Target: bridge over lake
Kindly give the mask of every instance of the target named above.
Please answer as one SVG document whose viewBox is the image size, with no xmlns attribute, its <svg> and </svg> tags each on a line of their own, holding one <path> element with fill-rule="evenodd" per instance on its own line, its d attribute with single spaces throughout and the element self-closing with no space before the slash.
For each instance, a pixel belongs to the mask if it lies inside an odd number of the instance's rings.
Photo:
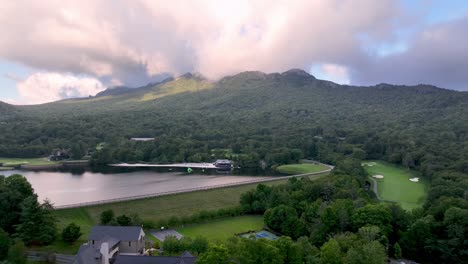
<svg viewBox="0 0 468 264">
<path fill-rule="evenodd" d="M 201 169 L 220 169 L 213 163 L 185 163 L 163 164 L 155 164 L 137 163 L 133 164 L 125 163 L 120 163 L 116 164 L 109 164 L 109 166 L 118 167 L 141 168 L 145 168 L 145 167 L 149 168 L 153 167 L 154 168 L 189 168 L 196 169 L 194 168 Z"/>
</svg>

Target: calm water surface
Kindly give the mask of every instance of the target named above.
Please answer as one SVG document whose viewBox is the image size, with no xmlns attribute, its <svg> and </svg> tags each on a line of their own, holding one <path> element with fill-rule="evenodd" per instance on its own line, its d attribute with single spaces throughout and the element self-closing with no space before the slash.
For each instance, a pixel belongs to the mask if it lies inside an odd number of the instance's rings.
<svg viewBox="0 0 468 264">
<path fill-rule="evenodd" d="M 57 206 L 127 197 L 141 195 L 180 190 L 224 184 L 244 182 L 254 179 L 258 179 L 259 176 L 244 176 L 228 174 L 216 174 L 216 172 L 187 174 L 181 171 L 144 170 L 140 171 L 124 170 L 93 170 L 95 171 L 81 169 L 76 171 L 19 171 L 17 170 L 0 172 L 0 174 L 8 176 L 14 174 L 21 174 L 26 177 L 32 185 L 40 200 L 47 198 L 51 200 L 54 205 Z M 254 175 L 258 173 L 250 173 L 246 175 Z"/>
</svg>

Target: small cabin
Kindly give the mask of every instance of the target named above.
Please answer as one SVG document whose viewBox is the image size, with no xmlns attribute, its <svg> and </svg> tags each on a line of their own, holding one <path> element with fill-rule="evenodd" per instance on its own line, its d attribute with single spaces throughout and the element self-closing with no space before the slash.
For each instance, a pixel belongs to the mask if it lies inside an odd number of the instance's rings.
<svg viewBox="0 0 468 264">
<path fill-rule="evenodd" d="M 52 161 L 58 161 L 67 160 L 71 158 L 71 150 L 67 149 L 58 149 L 60 150 L 56 150 L 49 156 L 49 160 Z"/>
</svg>

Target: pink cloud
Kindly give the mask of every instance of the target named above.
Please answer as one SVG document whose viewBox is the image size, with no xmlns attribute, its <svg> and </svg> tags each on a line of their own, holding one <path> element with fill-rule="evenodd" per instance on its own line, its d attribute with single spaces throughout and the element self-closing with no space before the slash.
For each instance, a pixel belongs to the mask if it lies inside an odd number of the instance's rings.
<svg viewBox="0 0 468 264">
<path fill-rule="evenodd" d="M 85 77 L 79 77 L 69 74 L 63 74 L 51 72 L 43 72 L 39 73 L 36 73 L 17 83 L 17 89 L 21 98 L 15 103 L 28 104 L 39 104 L 68 98 L 92 96 L 99 92 L 104 90 L 105 88 L 101 82 L 95 78 Z"/>
</svg>

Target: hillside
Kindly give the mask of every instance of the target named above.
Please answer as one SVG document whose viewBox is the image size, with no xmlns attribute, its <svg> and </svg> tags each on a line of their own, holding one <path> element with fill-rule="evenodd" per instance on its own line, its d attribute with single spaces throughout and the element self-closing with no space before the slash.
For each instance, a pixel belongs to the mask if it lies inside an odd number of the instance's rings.
<svg viewBox="0 0 468 264">
<path fill-rule="evenodd" d="M 325 161 L 334 161 L 334 151 L 349 154 L 358 149 L 364 150 L 369 158 L 384 158 L 395 163 L 406 163 L 415 168 L 430 163 L 432 167 L 446 167 L 468 155 L 462 143 L 467 141 L 468 93 L 441 89 L 429 85 L 407 86 L 396 86 L 385 84 L 369 87 L 345 86 L 317 79 L 302 70 L 292 70 L 282 73 L 245 72 L 223 78 L 217 82 L 211 82 L 198 75 L 188 74 L 156 84 L 134 89 L 121 89 L 114 93 L 110 91 L 91 98 L 66 100 L 42 105 L 16 107 L 21 110 L 11 126 L 1 128 L 0 156 L 35 156 L 48 154 L 53 148 L 74 146 L 84 152 L 102 142 L 109 143 L 116 148 L 106 160 L 119 160 L 172 161 L 212 159 L 212 149 L 227 149 L 252 163 L 264 158 L 273 164 L 280 163 L 281 157 L 292 150 L 299 150 L 302 156 L 319 157 Z M 127 140 L 131 137 L 155 137 L 159 139 L 154 146 L 137 146 Z"/>
</svg>

